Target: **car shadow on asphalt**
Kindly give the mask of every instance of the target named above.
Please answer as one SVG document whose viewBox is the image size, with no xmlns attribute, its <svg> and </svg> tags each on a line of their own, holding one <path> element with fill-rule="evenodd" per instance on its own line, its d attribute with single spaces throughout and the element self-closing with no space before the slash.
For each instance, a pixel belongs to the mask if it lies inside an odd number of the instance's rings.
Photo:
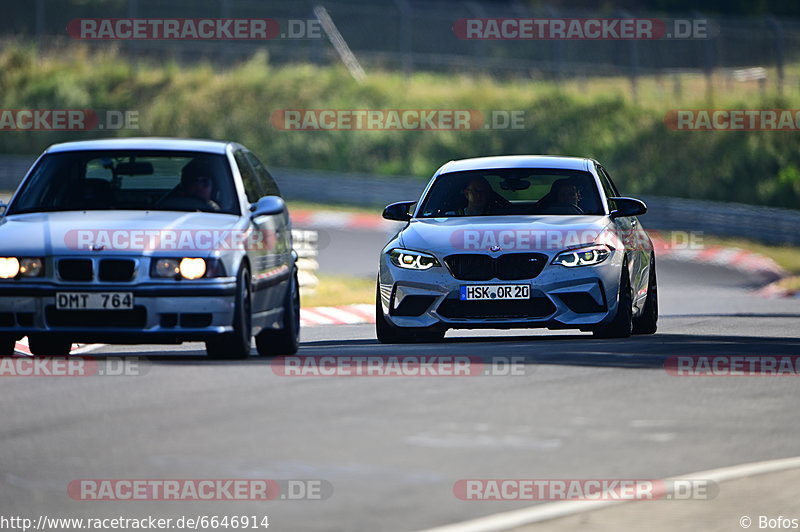
<svg viewBox="0 0 800 532">
<path fill-rule="evenodd" d="M 726 335 L 669 334 L 665 333 L 621 339 L 596 339 L 587 335 L 521 335 L 484 337 L 468 336 L 447 338 L 437 343 L 383 344 L 374 339 L 365 339 L 302 342 L 298 357 L 403 357 L 418 358 L 466 356 L 486 364 L 509 360 L 526 365 L 562 365 L 643 369 L 662 369 L 678 356 L 715 357 L 734 356 L 739 357 L 800 356 L 800 338 L 779 338 Z M 131 357 L 144 359 L 152 365 L 251 366 L 282 364 L 285 357 L 260 357 L 253 352 L 249 358 L 225 360 L 208 358 L 203 351 L 166 352 L 130 350 L 110 353 L 89 353 L 85 356 L 98 359 Z"/>
</svg>

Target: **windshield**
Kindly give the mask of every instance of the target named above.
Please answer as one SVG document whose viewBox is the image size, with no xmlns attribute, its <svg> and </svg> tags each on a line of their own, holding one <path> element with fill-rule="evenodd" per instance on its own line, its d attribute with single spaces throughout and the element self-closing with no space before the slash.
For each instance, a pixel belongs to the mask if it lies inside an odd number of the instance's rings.
<svg viewBox="0 0 800 532">
<path fill-rule="evenodd" d="M 48 154 L 41 159 L 8 210 L 8 215 L 35 212 L 90 210 L 157 210 L 217 212 L 240 215 L 239 204 L 228 162 L 224 155 L 191 152 L 128 150 L 76 151 Z"/>
<path fill-rule="evenodd" d="M 423 218 L 437 217 L 511 215 L 604 215 L 603 209 L 594 176 L 586 171 L 554 169 L 527 168 L 509 169 L 488 169 L 442 174 L 435 180 L 422 205 L 419 216 Z"/>
</svg>

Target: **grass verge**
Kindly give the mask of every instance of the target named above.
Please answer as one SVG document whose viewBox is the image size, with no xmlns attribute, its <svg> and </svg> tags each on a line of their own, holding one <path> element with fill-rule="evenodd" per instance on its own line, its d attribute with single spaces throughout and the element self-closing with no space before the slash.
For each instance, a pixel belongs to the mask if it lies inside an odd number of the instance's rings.
<svg viewBox="0 0 800 532">
<path fill-rule="evenodd" d="M 182 65 L 168 59 L 132 61 L 108 48 L 99 53 L 77 43 L 46 54 L 28 43 L 9 44 L 0 51 L 0 109 L 105 109 L 138 113 L 138 129 L 71 131 L 17 131 L 0 134 L 0 152 L 36 154 L 53 142 L 111 136 L 171 136 L 238 140 L 259 155 L 268 167 L 309 168 L 381 175 L 411 175 L 427 178 L 445 161 L 483 155 L 543 153 L 594 157 L 603 162 L 620 188 L 632 195 L 644 193 L 795 208 L 800 202 L 800 155 L 797 132 L 695 131 L 677 128 L 673 118 L 678 109 L 797 109 L 800 104 L 800 84 L 788 77 L 782 93 L 772 89 L 762 94 L 757 84 L 734 84 L 719 78 L 716 91 L 705 91 L 705 78 L 696 76 L 681 81 L 683 89 L 675 91 L 664 77 L 641 77 L 636 102 L 629 97 L 630 81 L 623 78 L 597 78 L 560 83 L 529 79 L 418 72 L 411 75 L 372 68 L 363 84 L 355 82 L 343 67 L 305 64 L 273 65 L 265 51 L 223 70 L 209 64 Z M 461 129 L 404 130 L 378 124 L 365 131 L 347 128 L 306 130 L 286 122 L 285 110 L 308 110 L 311 118 L 321 109 L 398 110 L 467 110 L 476 117 Z M 482 127 L 491 124 L 495 112 L 513 112 L 523 118 L 520 129 Z M 785 69 L 795 77 L 799 67 L 793 63 Z"/>
<path fill-rule="evenodd" d="M 328 275 L 323 274 L 318 276 L 319 282 L 314 293 L 301 296 L 302 307 L 333 306 L 356 304 L 375 304 L 375 283 L 373 279 Z"/>
<path fill-rule="evenodd" d="M 289 209 L 290 213 L 295 210 L 312 211 L 323 211 L 346 212 L 356 214 L 368 214 L 381 215 L 382 209 L 375 207 L 368 207 L 338 204 L 324 204 L 302 201 L 287 201 L 287 205 Z"/>
</svg>

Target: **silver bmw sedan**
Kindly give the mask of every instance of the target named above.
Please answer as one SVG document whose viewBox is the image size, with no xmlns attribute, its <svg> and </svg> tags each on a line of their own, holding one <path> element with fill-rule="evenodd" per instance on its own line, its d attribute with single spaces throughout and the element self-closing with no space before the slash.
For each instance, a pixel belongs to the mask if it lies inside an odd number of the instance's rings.
<svg viewBox="0 0 800 532">
<path fill-rule="evenodd" d="M 38 355 L 65 355 L 74 343 L 179 343 L 185 341 L 204 341 L 209 355 L 234 358 L 248 356 L 254 335 L 259 355 L 289 354 L 298 350 L 299 290 L 288 213 L 275 182 L 256 156 L 238 143 L 185 139 L 141 138 L 75 142 L 52 145 L 36 161 L 7 205 L 0 205 L 0 355 L 11 355 L 16 341 L 27 335 L 31 352 Z"/>
</svg>

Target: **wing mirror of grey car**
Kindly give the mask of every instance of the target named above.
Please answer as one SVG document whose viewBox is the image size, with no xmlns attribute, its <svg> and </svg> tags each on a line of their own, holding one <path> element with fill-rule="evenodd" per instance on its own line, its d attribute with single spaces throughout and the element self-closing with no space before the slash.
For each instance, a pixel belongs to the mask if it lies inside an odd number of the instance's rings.
<svg viewBox="0 0 800 532">
<path fill-rule="evenodd" d="M 251 218 L 256 218 L 261 216 L 265 216 L 279 214 L 285 211 L 285 202 L 280 196 L 266 196 L 259 199 L 256 203 L 252 204 L 250 208 L 251 213 Z"/>
<path fill-rule="evenodd" d="M 610 197 L 609 200 L 616 203 L 616 209 L 609 214 L 611 218 L 629 217 L 641 215 L 645 214 L 647 211 L 647 205 L 642 201 L 637 199 L 625 197 Z"/>
<path fill-rule="evenodd" d="M 2 216 L 5 212 L 7 208 L 7 205 L 2 201 L 0 201 L 0 216 Z"/>
<path fill-rule="evenodd" d="M 382 215 L 384 219 L 396 221 L 409 221 L 411 218 L 410 209 L 417 203 L 412 201 L 407 201 L 405 202 L 400 202 L 391 204 L 386 207 L 383 212 Z"/>
</svg>

